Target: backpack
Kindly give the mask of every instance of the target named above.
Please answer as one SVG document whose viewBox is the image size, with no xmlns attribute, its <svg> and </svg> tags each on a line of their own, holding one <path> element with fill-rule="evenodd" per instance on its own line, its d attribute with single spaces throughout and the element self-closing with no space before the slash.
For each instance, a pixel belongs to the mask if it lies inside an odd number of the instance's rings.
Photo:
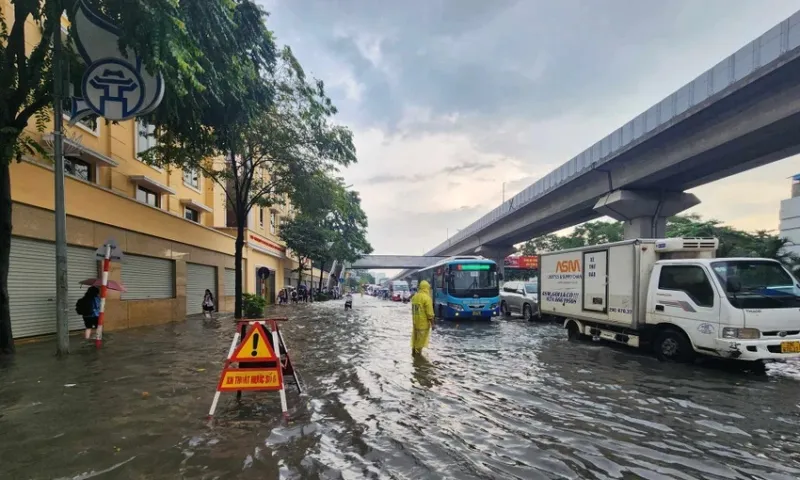
<svg viewBox="0 0 800 480">
<path fill-rule="evenodd" d="M 87 317 L 92 316 L 93 312 L 93 307 L 91 299 L 85 296 L 83 296 L 77 300 L 75 307 L 76 313 L 82 316 Z"/>
</svg>

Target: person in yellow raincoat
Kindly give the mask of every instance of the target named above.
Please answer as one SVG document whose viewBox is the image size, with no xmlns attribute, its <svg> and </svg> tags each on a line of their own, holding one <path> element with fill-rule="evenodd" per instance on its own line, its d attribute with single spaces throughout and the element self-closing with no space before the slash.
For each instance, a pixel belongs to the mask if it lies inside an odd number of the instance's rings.
<svg viewBox="0 0 800 480">
<path fill-rule="evenodd" d="M 434 313 L 430 285 L 427 281 L 423 280 L 419 283 L 417 292 L 411 300 L 413 325 L 412 336 L 412 354 L 419 355 L 422 349 L 427 347 L 429 343 L 430 334 L 434 324 Z"/>
</svg>

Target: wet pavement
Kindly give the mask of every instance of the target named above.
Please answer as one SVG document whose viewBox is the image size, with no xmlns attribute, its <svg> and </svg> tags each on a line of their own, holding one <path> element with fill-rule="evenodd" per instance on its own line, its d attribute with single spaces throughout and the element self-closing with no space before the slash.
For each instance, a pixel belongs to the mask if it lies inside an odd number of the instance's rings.
<svg viewBox="0 0 800 480">
<path fill-rule="evenodd" d="M 230 319 L 208 323 L 196 318 L 183 323 L 108 334 L 103 351 L 75 346 L 75 353 L 63 361 L 53 357 L 53 343 L 20 346 L 14 362 L 0 363 L 0 479 L 207 479 L 426 478 L 723 479 L 800 479 L 800 366 L 780 365 L 762 376 L 701 366 L 669 366 L 629 349 L 569 343 L 558 326 L 530 324 L 519 319 L 500 320 L 487 324 L 447 324 L 435 329 L 425 361 L 410 358 L 410 306 L 355 296 L 353 311 L 344 313 L 342 301 L 276 308 L 291 319 L 283 330 L 307 389 L 304 397 L 289 391 L 290 425 L 281 425 L 279 400 L 275 393 L 245 393 L 240 405 L 233 394 L 222 394 L 216 426 L 208 428 L 206 416 L 234 327 Z"/>
</svg>

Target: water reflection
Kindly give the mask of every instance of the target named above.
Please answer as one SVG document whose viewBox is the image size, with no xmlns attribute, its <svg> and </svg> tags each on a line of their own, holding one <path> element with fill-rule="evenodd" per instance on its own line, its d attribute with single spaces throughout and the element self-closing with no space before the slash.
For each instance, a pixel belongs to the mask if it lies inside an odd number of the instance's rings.
<svg viewBox="0 0 800 480">
<path fill-rule="evenodd" d="M 0 429 L 14 434 L 0 437 L 5 478 L 309 478 L 581 478 L 779 479 L 800 478 L 799 454 L 800 398 L 798 365 L 777 366 L 762 377 L 703 366 L 666 365 L 633 350 L 567 342 L 560 327 L 506 319 L 480 324 L 465 322 L 438 325 L 423 356 L 412 357 L 409 346 L 411 325 L 410 306 L 356 296 L 353 311 L 345 313 L 340 301 L 275 309 L 290 318 L 283 329 L 307 388 L 305 395 L 287 390 L 292 423 L 282 426 L 277 394 L 266 392 L 245 393 L 239 402 L 233 394 L 223 394 L 214 428 L 206 428 L 205 417 L 234 328 L 232 320 L 222 318 L 109 334 L 104 350 L 83 349 L 62 362 L 52 357 L 52 345 L 23 346 L 17 361 L 0 363 Z"/>
</svg>

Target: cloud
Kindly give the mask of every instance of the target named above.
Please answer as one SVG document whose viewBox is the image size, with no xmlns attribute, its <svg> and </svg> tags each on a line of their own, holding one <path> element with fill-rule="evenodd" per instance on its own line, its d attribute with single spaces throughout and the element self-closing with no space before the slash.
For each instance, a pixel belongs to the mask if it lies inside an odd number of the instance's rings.
<svg viewBox="0 0 800 480">
<path fill-rule="evenodd" d="M 271 0 L 265 5 L 271 13 L 269 24 L 280 41 L 290 44 L 308 71 L 324 80 L 341 113 L 338 120 L 353 128 L 360 162 L 343 174 L 360 191 L 370 222 L 370 237 L 377 253 L 417 253 L 446 239 L 448 229 L 463 228 L 500 203 L 504 184 L 506 199 L 554 169 L 796 11 L 796 0 L 771 0 L 769 9 L 748 0 L 706 0 L 700 9 L 696 0 L 668 0 L 660 2 L 606 2 L 526 0 L 410 0 L 406 2 Z M 777 202 L 786 192 L 754 196 L 740 195 L 754 174 L 745 174 L 695 191 L 703 201 L 699 213 L 750 228 L 754 225 L 777 225 Z M 757 170 L 769 184 L 799 164 L 794 159 Z"/>
</svg>

